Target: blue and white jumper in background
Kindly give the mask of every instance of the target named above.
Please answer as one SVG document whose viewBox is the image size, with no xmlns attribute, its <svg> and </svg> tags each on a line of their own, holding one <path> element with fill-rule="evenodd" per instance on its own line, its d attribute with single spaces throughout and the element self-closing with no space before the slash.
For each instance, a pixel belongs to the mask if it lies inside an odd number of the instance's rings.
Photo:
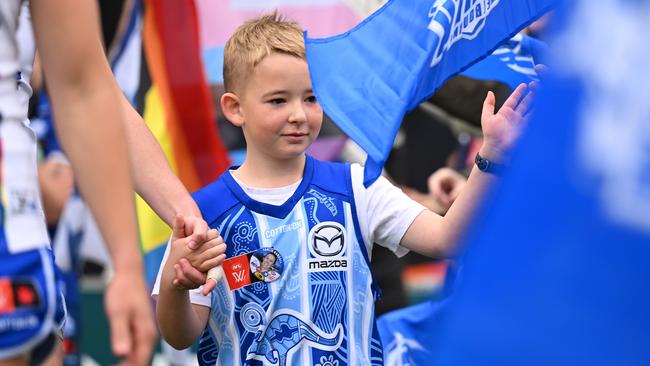
<svg viewBox="0 0 650 366">
<path fill-rule="evenodd" d="M 27 69 L 31 70 L 31 63 L 25 61 L 33 58 L 33 42 L 29 45 L 21 44 L 18 31 L 21 8 L 26 4 L 19 0 L 0 1 L 0 141 L 1 177 L 0 186 L 2 199 L 0 203 L 0 360 L 28 352 L 58 328 L 58 317 L 63 314 L 57 310 L 57 291 L 53 259 L 40 198 L 37 174 L 36 138 L 27 121 L 27 102 L 32 93 L 28 81 Z"/>
</svg>

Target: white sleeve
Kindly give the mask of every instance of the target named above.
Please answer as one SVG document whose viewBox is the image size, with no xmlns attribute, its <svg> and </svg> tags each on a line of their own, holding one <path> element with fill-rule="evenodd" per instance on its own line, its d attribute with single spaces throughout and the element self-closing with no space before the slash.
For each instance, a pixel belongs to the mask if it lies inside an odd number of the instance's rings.
<svg viewBox="0 0 650 366">
<path fill-rule="evenodd" d="M 207 295 L 203 295 L 201 292 L 203 286 L 198 287 L 200 288 L 189 290 L 190 302 L 194 304 L 202 305 L 207 307 L 211 307 L 211 300 L 212 292 Z M 162 270 L 168 258 L 170 247 L 170 243 L 168 240 L 163 258 L 160 265 L 154 285 L 152 291 L 152 297 L 156 299 L 160 292 L 160 283 L 162 274 Z"/>
<path fill-rule="evenodd" d="M 358 219 L 363 238 L 369 255 L 371 254 L 372 244 L 376 243 L 387 248 L 400 257 L 408 253 L 408 249 L 399 245 L 402 238 L 413 221 L 426 208 L 411 199 L 398 188 L 393 185 L 384 177 L 379 177 L 367 190 L 363 184 L 363 167 L 357 164 L 351 164 L 351 178 Z"/>
</svg>

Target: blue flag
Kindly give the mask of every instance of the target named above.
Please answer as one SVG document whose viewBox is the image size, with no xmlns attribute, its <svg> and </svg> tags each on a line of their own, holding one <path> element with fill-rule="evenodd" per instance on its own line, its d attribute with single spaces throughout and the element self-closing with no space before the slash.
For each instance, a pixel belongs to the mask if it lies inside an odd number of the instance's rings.
<svg viewBox="0 0 650 366">
<path fill-rule="evenodd" d="M 431 364 L 431 356 L 430 345 L 435 342 L 436 337 L 435 330 L 440 328 L 440 319 L 447 306 L 447 300 L 426 302 L 388 313 L 379 318 L 377 325 L 384 349 L 384 366 L 404 366 L 427 365 Z"/>
<path fill-rule="evenodd" d="M 461 74 L 471 78 L 482 80 L 494 80 L 499 81 L 508 85 L 514 90 L 519 84 L 538 80 L 537 74 L 534 69 L 536 64 L 543 63 L 546 56 L 548 47 L 545 43 L 534 38 L 521 34 L 517 34 L 498 48 L 489 56 L 478 62 Z"/>
<path fill-rule="evenodd" d="M 500 44 L 511 37 L 551 7 L 555 0 L 441 0 L 431 1 L 391 0 L 355 28 L 343 34 L 325 39 L 306 39 L 307 58 L 315 94 L 326 112 L 344 132 L 368 153 L 364 181 L 367 187 L 379 176 L 403 117 L 405 113 L 433 94 L 446 80 L 467 68 L 473 63 L 489 54 Z"/>
<path fill-rule="evenodd" d="M 448 308 L 449 299 L 452 294 L 456 280 L 461 276 L 462 264 L 450 262 L 445 278 L 445 286 L 440 298 L 405 308 L 392 311 L 379 317 L 377 321 L 377 328 L 384 348 L 384 366 L 431 365 L 431 349 L 438 344 L 438 339 L 441 319 L 444 319 L 444 313 Z"/>
<path fill-rule="evenodd" d="M 502 183 L 477 218 L 479 223 L 470 235 L 463 276 L 435 332 L 437 344 L 429 348 L 432 365 L 545 365 L 649 365 L 650 361 L 650 105 L 650 50 L 647 46 L 647 27 L 650 22 L 650 4 L 646 1 L 622 0 L 575 0 L 571 12 L 558 15 L 566 22 L 553 44 L 563 55 L 550 67 L 553 74 L 546 81 L 534 116 L 515 154 L 513 162 Z"/>
</svg>

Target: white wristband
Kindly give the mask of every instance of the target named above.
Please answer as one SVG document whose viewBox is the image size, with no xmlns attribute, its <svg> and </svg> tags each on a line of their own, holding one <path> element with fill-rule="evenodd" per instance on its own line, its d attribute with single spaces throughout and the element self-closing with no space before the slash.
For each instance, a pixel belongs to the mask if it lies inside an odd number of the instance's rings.
<svg viewBox="0 0 650 366">
<path fill-rule="evenodd" d="M 206 282 L 211 279 L 217 282 L 223 277 L 223 270 L 221 265 L 214 267 L 208 271 L 207 276 Z"/>
</svg>

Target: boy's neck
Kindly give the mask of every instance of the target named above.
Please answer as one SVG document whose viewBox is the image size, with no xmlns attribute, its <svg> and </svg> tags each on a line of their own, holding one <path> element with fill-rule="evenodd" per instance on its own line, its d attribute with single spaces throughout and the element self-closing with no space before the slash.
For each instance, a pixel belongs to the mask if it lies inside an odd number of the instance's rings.
<svg viewBox="0 0 650 366">
<path fill-rule="evenodd" d="M 303 176 L 306 159 L 304 154 L 301 156 L 290 160 L 274 161 L 270 161 L 267 159 L 257 159 L 253 156 L 247 157 L 240 167 L 232 173 L 238 180 L 250 187 L 263 188 L 278 188 L 290 185 L 300 180 Z"/>
</svg>

